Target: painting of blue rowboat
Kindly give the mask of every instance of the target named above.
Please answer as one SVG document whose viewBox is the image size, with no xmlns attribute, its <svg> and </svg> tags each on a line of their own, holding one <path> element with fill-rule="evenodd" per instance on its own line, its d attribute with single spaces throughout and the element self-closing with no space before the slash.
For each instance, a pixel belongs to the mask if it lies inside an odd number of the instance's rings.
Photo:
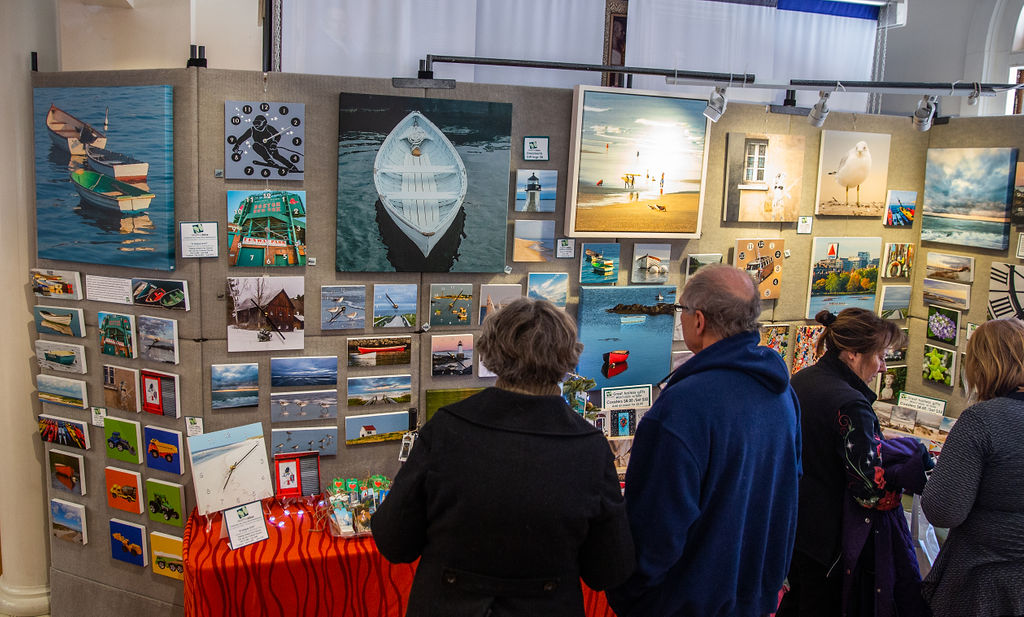
<svg viewBox="0 0 1024 617">
<path fill-rule="evenodd" d="M 670 371 L 674 306 L 676 294 L 675 286 L 624 286 L 620 287 L 581 287 L 578 315 L 579 339 L 585 346 L 579 361 L 576 373 L 594 380 L 597 388 L 658 383 Z"/>
<path fill-rule="evenodd" d="M 511 138 L 511 105 L 505 103 L 342 93 L 339 102 L 336 270 L 346 272 L 428 271 L 433 272 L 499 272 L 505 266 L 505 227 L 494 222 L 507 220 Z"/>
<path fill-rule="evenodd" d="M 172 87 L 167 85 L 149 86 L 34 88 L 37 254 L 39 258 L 170 271 L 175 268 Z"/>
</svg>

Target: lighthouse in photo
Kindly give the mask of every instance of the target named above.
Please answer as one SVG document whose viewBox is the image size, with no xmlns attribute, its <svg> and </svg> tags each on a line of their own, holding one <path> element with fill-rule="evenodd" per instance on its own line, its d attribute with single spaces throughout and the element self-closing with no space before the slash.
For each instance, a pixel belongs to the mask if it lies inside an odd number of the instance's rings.
<svg viewBox="0 0 1024 617">
<path fill-rule="evenodd" d="M 541 185 L 536 173 L 532 173 L 527 180 L 526 193 L 527 199 L 524 211 L 531 212 L 536 212 L 540 210 L 540 199 Z"/>
</svg>

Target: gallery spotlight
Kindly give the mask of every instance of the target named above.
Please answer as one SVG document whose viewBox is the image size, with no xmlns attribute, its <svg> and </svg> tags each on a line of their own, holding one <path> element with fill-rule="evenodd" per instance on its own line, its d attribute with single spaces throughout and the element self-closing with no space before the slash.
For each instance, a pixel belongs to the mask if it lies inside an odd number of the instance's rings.
<svg viewBox="0 0 1024 617">
<path fill-rule="evenodd" d="M 924 95 L 912 117 L 914 127 L 919 131 L 924 132 L 930 130 L 936 111 L 937 97 L 932 95 Z"/>
<path fill-rule="evenodd" d="M 975 82 L 973 91 L 968 95 L 967 102 L 968 105 L 971 106 L 977 105 L 980 94 L 980 84 Z"/>
<path fill-rule="evenodd" d="M 723 87 L 716 87 L 709 97 L 707 106 L 703 113 L 710 120 L 716 123 L 724 112 L 727 105 L 727 100 L 725 94 L 726 89 Z"/>
<path fill-rule="evenodd" d="M 808 115 L 808 120 L 811 125 L 817 128 L 822 127 L 829 112 L 828 101 L 831 92 L 820 91 L 820 100 L 813 106 Z"/>
</svg>

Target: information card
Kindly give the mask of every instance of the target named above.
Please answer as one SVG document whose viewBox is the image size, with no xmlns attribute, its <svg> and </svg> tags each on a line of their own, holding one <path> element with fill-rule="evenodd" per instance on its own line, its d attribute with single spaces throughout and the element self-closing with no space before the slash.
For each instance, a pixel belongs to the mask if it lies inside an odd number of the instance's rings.
<svg viewBox="0 0 1024 617">
<path fill-rule="evenodd" d="M 245 546 L 268 539 L 269 536 L 260 500 L 243 505 L 222 510 L 224 526 L 227 530 L 230 546 L 233 551 Z"/>
<path fill-rule="evenodd" d="M 180 222 L 181 251 L 183 258 L 194 258 L 219 257 L 218 222 Z"/>
</svg>

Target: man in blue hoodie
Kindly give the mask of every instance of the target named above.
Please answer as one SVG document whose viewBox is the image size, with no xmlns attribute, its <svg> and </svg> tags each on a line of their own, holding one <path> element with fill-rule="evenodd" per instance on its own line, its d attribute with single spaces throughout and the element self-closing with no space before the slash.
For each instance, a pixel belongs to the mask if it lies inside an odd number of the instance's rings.
<svg viewBox="0 0 1024 617">
<path fill-rule="evenodd" d="M 670 375 L 666 387 L 637 427 L 625 482 L 626 505 L 637 553 L 637 569 L 626 583 L 606 595 L 619 617 L 761 617 L 774 612 L 789 565 L 795 535 L 801 447 L 798 401 L 790 387 L 787 368 L 779 353 L 759 345 L 758 320 L 760 313 L 758 290 L 749 274 L 724 264 L 704 267 L 688 280 L 678 307 L 686 346 L 696 355 Z"/>
</svg>

